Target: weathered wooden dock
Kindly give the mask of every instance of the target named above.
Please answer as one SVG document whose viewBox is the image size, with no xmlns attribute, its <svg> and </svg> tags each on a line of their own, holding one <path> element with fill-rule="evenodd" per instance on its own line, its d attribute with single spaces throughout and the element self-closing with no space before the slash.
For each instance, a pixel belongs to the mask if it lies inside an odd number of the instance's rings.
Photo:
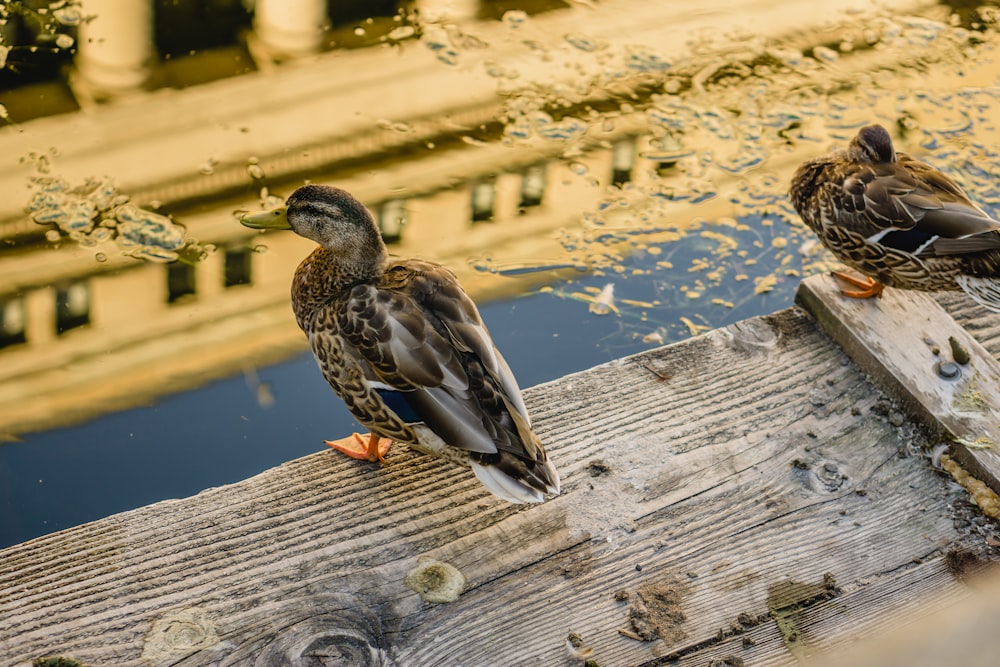
<svg viewBox="0 0 1000 667">
<path fill-rule="evenodd" d="M 799 298 L 819 319 L 797 306 L 529 389 L 525 394 L 541 437 L 564 476 L 563 494 L 538 506 L 513 506 L 490 497 L 469 473 L 398 448 L 382 468 L 319 452 L 236 484 L 130 511 L 0 551 L 0 663 L 20 665 L 54 654 L 90 665 L 581 665 L 789 665 L 882 633 L 971 597 L 968 574 L 995 555 L 994 525 L 969 503 L 970 496 L 933 465 L 926 452 L 940 443 L 984 481 L 995 483 L 1000 318 L 965 302 L 960 295 L 941 298 L 947 312 L 928 296 L 889 290 L 880 301 L 847 302 L 834 293 L 830 277 L 806 280 Z M 950 336 L 971 356 L 956 379 L 941 378 L 938 367 L 955 361 Z"/>
</svg>

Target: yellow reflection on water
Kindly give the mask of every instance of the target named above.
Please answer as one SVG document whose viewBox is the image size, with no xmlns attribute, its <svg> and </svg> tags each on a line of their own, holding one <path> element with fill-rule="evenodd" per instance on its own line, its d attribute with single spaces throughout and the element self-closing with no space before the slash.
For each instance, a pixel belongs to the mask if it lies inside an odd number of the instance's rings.
<svg viewBox="0 0 1000 667">
<path fill-rule="evenodd" d="M 271 205 L 306 179 L 334 183 L 355 193 L 373 209 L 395 254 L 442 261 L 456 270 L 471 293 L 481 300 L 534 292 L 577 301 L 582 311 L 623 321 L 622 333 L 655 346 L 773 306 L 803 276 L 830 268 L 830 259 L 801 224 L 785 197 L 790 174 L 801 160 L 845 143 L 859 126 L 876 121 L 894 129 L 901 147 L 947 171 L 986 207 L 1000 203 L 995 125 L 997 17 L 992 9 L 961 16 L 898 1 L 879 11 L 857 2 L 834 9 L 777 0 L 767 5 L 736 2 L 725 12 L 710 13 L 672 3 L 611 2 L 428 22 L 411 14 L 347 28 L 356 42 L 278 59 L 249 47 L 260 71 L 183 89 L 129 90 L 100 104 L 74 89 L 83 111 L 23 122 L 14 116 L 0 134 L 0 192 L 0 314 L 0 433 L 24 431 L 123 407 L 245 367 L 246 359 L 275 360 L 305 345 L 287 307 L 289 276 L 310 245 L 290 235 L 253 236 L 233 221 L 232 210 Z"/>
</svg>

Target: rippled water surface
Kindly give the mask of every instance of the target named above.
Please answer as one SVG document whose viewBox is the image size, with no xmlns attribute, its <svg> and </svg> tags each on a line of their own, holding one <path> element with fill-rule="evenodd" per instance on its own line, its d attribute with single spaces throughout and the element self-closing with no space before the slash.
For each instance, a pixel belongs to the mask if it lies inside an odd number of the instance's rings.
<svg viewBox="0 0 1000 667">
<path fill-rule="evenodd" d="M 532 150 L 545 157 L 550 178 L 585 194 L 557 211 L 565 223 L 539 236 L 537 253 L 521 244 L 478 248 L 461 258 L 460 270 L 484 295 L 506 293 L 502 299 L 480 298 L 484 319 L 524 387 L 790 305 L 800 279 L 831 267 L 831 259 L 797 218 L 786 197 L 789 176 L 799 161 L 846 144 L 859 127 L 876 121 L 890 127 L 901 149 L 918 155 L 955 177 L 987 211 L 1000 214 L 1000 157 L 996 128 L 1000 98 L 995 71 L 997 13 L 991 9 L 957 12 L 941 7 L 929 16 L 847 14 L 839 23 L 819 25 L 812 34 L 773 40 L 738 30 L 692 34 L 682 53 L 574 27 L 557 36 L 538 28 L 541 15 L 509 10 L 487 32 L 482 23 L 425 24 L 403 14 L 379 33 L 361 23 L 353 36 L 397 48 L 427 48 L 439 67 L 494 81 L 503 106 L 494 127 L 457 127 L 453 138 L 467 149 Z M 154 405 L 110 414 L 67 428 L 28 434 L 0 447 L 0 547 L 143 504 L 235 481 L 321 448 L 320 442 L 357 427 L 325 384 L 307 352 L 281 363 L 260 368 L 249 358 L 243 372 L 192 391 L 158 399 Z M 27 215 L 44 229 L 47 244 L 75 243 L 92 251 L 95 263 L 126 255 L 137 261 L 198 263 L 219 249 L 192 237 L 182 222 L 120 190 L 115 174 L 94 174 L 83 180 L 61 175 L 57 150 L 23 156 L 35 169 L 23 193 Z M 245 190 L 265 206 L 294 185 L 269 182 L 265 166 L 247 155 Z M 614 186 L 590 156 L 612 153 L 622 137 L 634 139 L 628 179 Z M 576 73 L 568 82 L 531 79 L 534 66 L 556 62 Z M 371 126 L 403 136 L 417 131 L 405 122 L 373 117 Z M 192 169 L 209 177 L 221 166 L 215 157 L 191 156 Z"/>
</svg>

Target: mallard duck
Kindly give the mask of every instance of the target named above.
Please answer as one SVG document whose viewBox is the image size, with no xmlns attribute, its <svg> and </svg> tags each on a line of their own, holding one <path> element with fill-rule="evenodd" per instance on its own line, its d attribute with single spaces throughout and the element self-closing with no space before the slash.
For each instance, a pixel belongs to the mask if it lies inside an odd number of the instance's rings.
<svg viewBox="0 0 1000 667">
<path fill-rule="evenodd" d="M 790 199 L 804 221 L 840 261 L 868 277 L 863 280 L 841 272 L 834 275 L 859 289 L 842 289 L 846 296 L 863 298 L 880 295 L 885 286 L 926 291 L 963 290 L 977 302 L 994 311 L 1000 311 L 1000 223 L 983 212 L 955 182 L 931 166 L 895 150 L 889 133 L 883 126 L 871 125 L 862 128 L 845 149 L 803 163 L 792 177 Z"/>
<path fill-rule="evenodd" d="M 289 229 L 320 244 L 296 270 L 290 294 L 296 321 L 307 336 L 323 376 L 355 417 L 371 433 L 325 442 L 332 448 L 357 459 L 383 462 L 391 442 L 403 442 L 422 452 L 471 467 L 478 479 L 495 495 L 512 503 L 541 502 L 547 494 L 559 493 L 559 476 L 533 430 L 518 384 L 486 328 L 475 305 L 447 268 L 424 260 L 391 260 L 371 212 L 345 190 L 323 185 L 307 185 L 296 190 L 281 208 L 253 215 L 241 215 L 241 224 L 256 229 Z"/>
</svg>

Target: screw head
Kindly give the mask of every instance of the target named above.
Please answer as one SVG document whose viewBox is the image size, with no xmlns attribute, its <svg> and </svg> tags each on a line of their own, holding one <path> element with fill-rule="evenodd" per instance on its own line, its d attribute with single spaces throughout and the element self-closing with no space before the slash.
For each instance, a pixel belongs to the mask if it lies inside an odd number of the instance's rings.
<svg viewBox="0 0 1000 667">
<path fill-rule="evenodd" d="M 962 374 L 961 369 L 958 364 L 949 361 L 940 363 L 937 366 L 938 375 L 942 378 L 950 380 L 958 379 Z"/>
</svg>

